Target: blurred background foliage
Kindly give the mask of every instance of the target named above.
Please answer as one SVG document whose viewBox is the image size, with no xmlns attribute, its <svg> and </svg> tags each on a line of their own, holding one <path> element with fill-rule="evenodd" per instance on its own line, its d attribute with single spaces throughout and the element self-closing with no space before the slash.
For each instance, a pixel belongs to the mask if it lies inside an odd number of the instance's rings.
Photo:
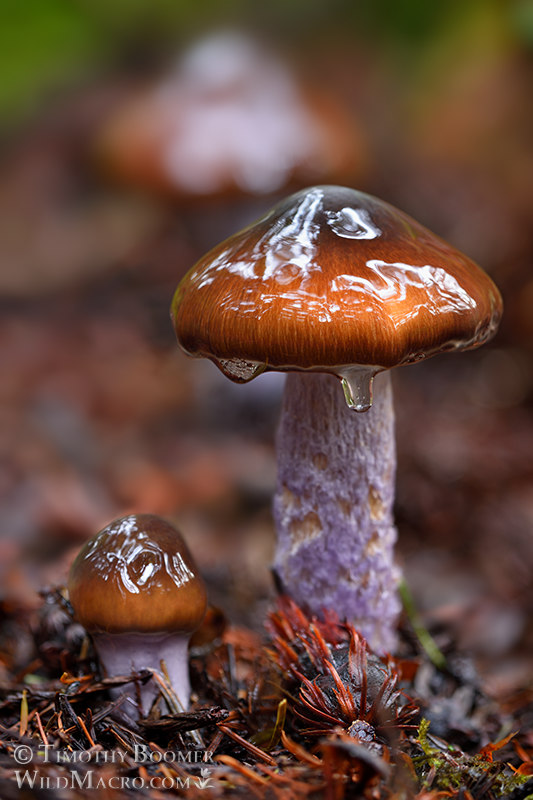
<svg viewBox="0 0 533 800">
<path fill-rule="evenodd" d="M 255 4 L 245 0 L 206 0 L 200 3 L 189 0 L 82 0 L 3 0 L 1 9 L 0 44 L 0 112 L 5 120 L 17 120 L 45 99 L 50 91 L 65 89 L 81 79 L 126 62 L 134 64 L 136 59 L 160 58 L 196 35 L 217 27 L 236 25 L 271 36 L 290 47 L 312 48 L 312 40 L 318 36 L 323 43 L 329 38 L 371 49 L 374 57 L 396 62 L 394 66 L 426 83 L 441 71 L 446 72 L 464 58 L 488 57 L 503 48 L 533 48 L 533 4 L 528 0 L 440 0 L 379 0 L 372 2 L 353 0 L 275 0 L 266 4 Z"/>
</svg>

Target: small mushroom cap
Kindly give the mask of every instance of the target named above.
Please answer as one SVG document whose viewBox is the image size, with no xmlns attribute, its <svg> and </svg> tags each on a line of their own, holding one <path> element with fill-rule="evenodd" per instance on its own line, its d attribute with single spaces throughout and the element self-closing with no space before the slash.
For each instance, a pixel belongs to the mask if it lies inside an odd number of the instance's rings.
<svg viewBox="0 0 533 800">
<path fill-rule="evenodd" d="M 502 312 L 501 296 L 491 279 L 475 263 L 398 209 L 376 198 L 346 187 L 316 186 L 290 196 L 256 222 L 215 247 L 194 266 L 179 284 L 171 307 L 179 344 L 191 355 L 211 358 L 232 380 L 246 381 L 265 369 L 316 370 L 342 373 L 342 369 L 358 365 L 384 369 L 422 359 L 442 351 L 476 347 L 494 335 Z"/>
<path fill-rule="evenodd" d="M 182 536 L 172 525 L 155 515 L 140 514 L 127 516 L 115 520 L 86 543 L 72 564 L 68 582 L 69 597 L 77 619 L 89 632 L 126 633 L 149 633 L 176 632 L 190 633 L 198 628 L 205 614 L 207 600 L 205 585 Z"/>
</svg>

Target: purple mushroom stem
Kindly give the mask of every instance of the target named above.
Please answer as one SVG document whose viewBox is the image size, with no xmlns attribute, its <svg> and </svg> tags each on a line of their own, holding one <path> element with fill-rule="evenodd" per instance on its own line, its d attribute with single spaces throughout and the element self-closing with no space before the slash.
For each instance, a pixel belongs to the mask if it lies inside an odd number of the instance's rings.
<svg viewBox="0 0 533 800">
<path fill-rule="evenodd" d="M 93 633 L 93 642 L 99 658 L 109 676 L 128 675 L 135 671 L 151 670 L 164 677 L 163 662 L 174 694 L 177 698 L 182 711 L 189 708 L 190 686 L 188 659 L 188 646 L 189 634 L 115 634 Z M 140 685 L 141 713 L 146 715 L 160 690 L 158 682 L 152 679 Z M 125 694 L 126 698 L 123 709 L 127 715 L 137 718 L 138 714 L 135 689 L 132 684 L 129 688 L 118 687 L 110 691 L 115 698 Z"/>
<path fill-rule="evenodd" d="M 319 616 L 324 609 L 342 609 L 342 617 L 356 621 L 358 628 L 378 653 L 394 649 L 399 602 L 397 591 L 399 571 L 394 562 L 393 551 L 397 535 L 393 519 L 395 468 L 394 414 L 389 370 L 377 376 L 373 405 L 366 413 L 358 413 L 347 406 L 339 380 L 331 374 L 295 372 L 288 374 L 277 440 L 278 477 L 273 509 L 278 536 L 274 567 L 283 586 L 296 601 Z"/>
</svg>

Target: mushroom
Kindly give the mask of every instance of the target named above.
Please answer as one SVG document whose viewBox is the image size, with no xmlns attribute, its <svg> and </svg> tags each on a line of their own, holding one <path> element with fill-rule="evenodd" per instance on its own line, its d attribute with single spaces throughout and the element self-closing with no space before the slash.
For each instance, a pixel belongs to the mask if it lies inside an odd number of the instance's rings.
<svg viewBox="0 0 533 800">
<path fill-rule="evenodd" d="M 206 609 L 206 592 L 204 583 L 182 536 L 173 526 L 158 516 L 147 514 L 137 514 L 116 519 L 86 543 L 72 564 L 68 581 L 69 598 L 77 620 L 91 635 L 101 663 L 109 676 L 126 674 L 144 669 L 161 672 L 161 661 L 165 664 L 170 683 L 183 708 L 188 709 L 190 690 L 187 652 L 189 636 L 201 625 Z M 158 691 L 154 681 L 141 686 L 142 711 L 147 712 Z M 133 703 L 133 689 L 127 697 Z"/>
<path fill-rule="evenodd" d="M 214 248 L 195 265 L 178 286 L 171 309 L 179 343 L 189 355 L 209 357 L 232 381 L 246 382 L 266 370 L 289 371 L 277 440 L 278 477 L 273 509 L 278 536 L 274 567 L 283 589 L 314 614 L 330 607 L 355 624 L 377 652 L 393 649 L 399 602 L 397 591 L 399 572 L 392 553 L 397 534 L 393 518 L 395 467 L 394 421 L 389 369 L 443 352 L 479 346 L 495 333 L 502 310 L 501 298 L 493 282 L 476 264 L 399 210 L 374 197 L 344 187 L 318 186 L 294 194 L 253 224 Z M 377 374 L 375 399 L 372 403 L 372 381 Z"/>
<path fill-rule="evenodd" d="M 362 172 L 366 157 L 362 134 L 351 117 L 326 94 L 297 80 L 285 63 L 254 39 L 237 32 L 223 32 L 198 40 L 164 77 L 115 112 L 103 130 L 97 148 L 100 161 L 113 174 L 127 184 L 150 190 L 186 204 L 197 199 L 243 197 L 259 197 L 283 190 L 289 185 L 301 186 L 312 180 Z"/>
</svg>

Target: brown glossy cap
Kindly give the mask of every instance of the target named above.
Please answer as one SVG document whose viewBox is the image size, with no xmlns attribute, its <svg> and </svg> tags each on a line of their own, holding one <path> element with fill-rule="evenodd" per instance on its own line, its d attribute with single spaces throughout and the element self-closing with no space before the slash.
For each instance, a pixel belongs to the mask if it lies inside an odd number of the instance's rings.
<svg viewBox="0 0 533 800">
<path fill-rule="evenodd" d="M 68 582 L 69 597 L 77 619 L 88 631 L 115 633 L 148 633 L 177 632 L 190 633 L 199 627 L 206 611 L 206 592 L 204 583 L 182 536 L 172 525 L 155 515 L 140 514 L 122 517 L 111 523 L 85 544 L 72 565 Z"/>
<path fill-rule="evenodd" d="M 491 279 L 475 263 L 401 211 L 378 199 L 346 187 L 317 186 L 292 195 L 255 223 L 215 247 L 195 265 L 178 286 L 171 309 L 179 344 L 191 355 L 211 358 L 228 376 L 238 381 L 248 380 L 265 369 L 298 370 L 310 369 L 336 372 L 343 367 L 363 366 L 387 368 L 423 359 L 441 351 L 476 347 L 494 335 L 502 312 L 501 296 Z"/>
</svg>

